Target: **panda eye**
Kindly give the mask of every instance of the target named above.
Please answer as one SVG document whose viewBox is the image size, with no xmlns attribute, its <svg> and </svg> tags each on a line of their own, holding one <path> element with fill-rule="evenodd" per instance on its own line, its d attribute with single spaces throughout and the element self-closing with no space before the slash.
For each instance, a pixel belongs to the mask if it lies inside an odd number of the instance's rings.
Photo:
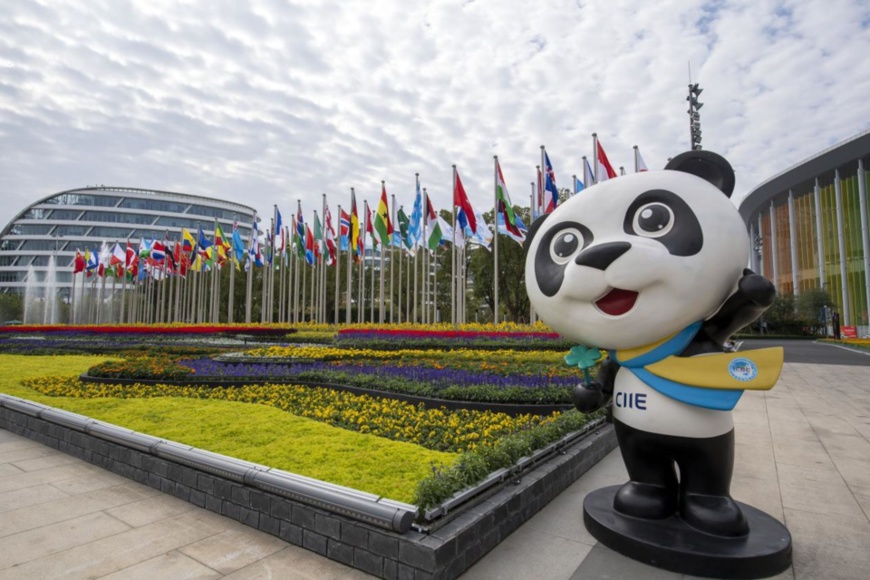
<svg viewBox="0 0 870 580">
<path fill-rule="evenodd" d="M 583 245 L 583 238 L 581 233 L 576 228 L 570 228 L 556 235 L 553 239 L 550 246 L 550 253 L 552 260 L 556 263 L 561 265 L 567 263 L 577 252 Z"/>
<path fill-rule="evenodd" d="M 635 213 L 632 224 L 634 232 L 638 235 L 644 237 L 655 238 L 662 237 L 672 230 L 674 223 L 674 214 L 672 209 L 663 203 L 657 202 L 653 202 L 641 206 Z"/>
</svg>

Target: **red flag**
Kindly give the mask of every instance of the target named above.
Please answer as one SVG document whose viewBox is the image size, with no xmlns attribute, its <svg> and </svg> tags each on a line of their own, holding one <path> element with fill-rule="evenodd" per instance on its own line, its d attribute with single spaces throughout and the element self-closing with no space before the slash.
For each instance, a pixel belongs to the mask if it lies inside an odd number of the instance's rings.
<svg viewBox="0 0 870 580">
<path fill-rule="evenodd" d="M 598 160 L 599 168 L 597 169 L 598 177 L 598 181 L 604 181 L 601 178 L 602 168 L 606 174 L 608 179 L 616 178 L 617 174 L 610 163 L 599 140 L 597 143 L 598 153 Z"/>
<path fill-rule="evenodd" d="M 472 232 L 477 232 L 476 216 L 464 189 L 458 171 L 455 172 L 454 195 L 454 199 L 453 200 L 454 206 L 460 208 L 464 213 L 469 226 Z"/>
<path fill-rule="evenodd" d="M 74 261 L 74 265 L 73 274 L 77 274 L 85 270 L 86 264 L 84 257 L 79 250 L 77 250 Z"/>
</svg>

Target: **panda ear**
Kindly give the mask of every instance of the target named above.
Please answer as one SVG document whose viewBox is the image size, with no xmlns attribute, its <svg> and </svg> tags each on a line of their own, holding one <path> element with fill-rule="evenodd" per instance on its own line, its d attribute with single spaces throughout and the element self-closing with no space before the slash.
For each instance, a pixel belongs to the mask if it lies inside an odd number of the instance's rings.
<svg viewBox="0 0 870 580">
<path fill-rule="evenodd" d="M 550 214 L 544 214 L 536 219 L 530 226 L 527 231 L 525 239 L 523 246 L 524 253 L 524 257 L 527 255 L 533 239 L 540 228 L 544 221 Z"/>
<path fill-rule="evenodd" d="M 709 182 L 719 189 L 730 199 L 735 183 L 735 177 L 733 169 L 727 160 L 714 152 L 702 150 L 694 150 L 680 154 L 669 161 L 665 169 L 685 172 L 701 178 Z"/>
</svg>

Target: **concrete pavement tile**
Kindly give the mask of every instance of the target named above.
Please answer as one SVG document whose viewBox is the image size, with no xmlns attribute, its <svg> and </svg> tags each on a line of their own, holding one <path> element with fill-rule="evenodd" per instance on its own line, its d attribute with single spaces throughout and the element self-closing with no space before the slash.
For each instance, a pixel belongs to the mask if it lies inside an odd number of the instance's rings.
<svg viewBox="0 0 870 580">
<path fill-rule="evenodd" d="M 2 539 L 2 550 L 0 550 L 0 579 L 9 572 L 8 568 L 19 566 L 13 570 L 16 574 L 22 570 L 24 566 L 35 561 L 42 561 L 54 554 L 110 536 L 117 534 L 129 529 L 125 524 L 102 513 L 96 513 L 12 535 Z M 46 578 L 51 576 L 33 574 L 30 578 Z"/>
<path fill-rule="evenodd" d="M 46 484 L 28 488 L 20 489 L 0 494 L 0 512 L 5 512 L 22 508 L 62 498 L 68 498 L 69 496 L 51 485 Z M 0 536 L 4 533 L 0 528 Z"/>
<path fill-rule="evenodd" d="M 818 441 L 818 436 L 811 426 L 808 421 L 781 421 L 776 423 L 772 422 L 769 425 L 770 432 L 774 443 L 781 442 L 804 441 Z"/>
<path fill-rule="evenodd" d="M 0 464 L 11 463 L 19 460 L 30 459 L 46 456 L 58 455 L 60 453 L 46 446 L 41 446 L 37 447 L 31 447 L 10 451 L 0 453 Z"/>
<path fill-rule="evenodd" d="M 336 580 L 354 578 L 373 578 L 361 572 L 320 556 L 296 546 L 289 546 L 284 549 L 224 577 L 227 580 L 263 580 L 275 578 L 292 578 L 302 580 Z"/>
<path fill-rule="evenodd" d="M 822 514 L 835 515 L 845 518 L 859 518 L 862 522 L 866 520 L 850 489 L 835 470 L 827 469 L 818 469 L 786 464 L 780 464 L 780 487 L 782 498 L 782 504 L 785 509 L 793 509 Z"/>
<path fill-rule="evenodd" d="M 594 546 L 598 541 L 587 531 L 583 522 L 583 503 L 586 493 L 580 494 L 574 494 L 562 493 L 529 520 L 524 526 L 535 530 L 569 540 Z"/>
<path fill-rule="evenodd" d="M 592 550 L 591 545 L 569 540 L 522 526 L 501 542 L 483 559 L 479 561 L 460 577 L 466 580 L 479 580 L 513 578 L 569 578 Z"/>
<path fill-rule="evenodd" d="M 162 555 L 118 571 L 103 577 L 101 580 L 143 580 L 166 579 L 180 580 L 187 579 L 207 580 L 219 578 L 223 575 L 176 551 L 172 551 Z"/>
<path fill-rule="evenodd" d="M 859 459 L 870 459 L 870 443 L 863 436 L 857 435 L 825 434 L 820 434 L 820 439 L 828 454 L 832 456 L 838 456 Z"/>
<path fill-rule="evenodd" d="M 833 463 L 831 458 L 819 441 L 806 441 L 796 440 L 794 441 L 786 441 L 774 442 L 774 451 L 777 464 L 786 463 L 808 467 L 831 469 L 833 468 Z"/>
<path fill-rule="evenodd" d="M 570 577 L 573 580 L 605 579 L 612 580 L 634 580 L 638 579 L 651 580 L 679 580 L 683 577 L 680 574 L 647 565 L 624 556 L 598 543 L 590 552 Z"/>
<path fill-rule="evenodd" d="M 95 471 L 81 462 L 73 464 L 31 472 L 24 472 L 20 474 L 12 475 L 0 479 L 0 493 L 1 493 L 48 483 L 52 483 L 92 474 Z"/>
<path fill-rule="evenodd" d="M 855 493 L 855 498 L 861 507 L 863 511 L 866 518 L 870 521 L 870 494 Z"/>
<path fill-rule="evenodd" d="M 33 448 L 39 448 L 44 447 L 43 445 L 25 438 L 0 430 L 0 433 L 5 433 L 10 437 L 4 441 L 0 440 L 0 454 L 15 451 Z"/>
<path fill-rule="evenodd" d="M 755 446 L 737 443 L 735 447 L 734 474 L 754 478 L 776 480 L 777 476 L 776 462 L 774 452 L 772 446 Z"/>
<path fill-rule="evenodd" d="M 104 518 L 111 519 L 126 530 L 83 545 L 28 562 L 15 569 L 15 574 L 21 578 L 56 578 L 66 576 L 85 578 L 98 578 L 159 556 L 219 532 L 213 526 L 186 515 L 164 520 L 142 527 L 130 529 L 119 521 L 104 514 L 100 514 Z M 0 571 L 0 579 L 5 578 Z"/>
<path fill-rule="evenodd" d="M 165 494 L 161 494 L 107 510 L 108 514 L 133 527 L 139 527 L 196 509 L 194 505 L 174 497 Z"/>
<path fill-rule="evenodd" d="M 782 522 L 784 520 L 779 482 L 775 479 L 761 479 L 735 474 L 732 479 L 731 494 L 734 499 L 763 511 Z"/>
<path fill-rule="evenodd" d="M 107 471 L 100 472 L 52 483 L 53 486 L 70 495 L 77 495 L 106 488 L 122 485 L 135 485 L 139 486 L 144 490 L 150 490 L 149 495 L 160 494 L 159 490 L 154 489 L 137 483 L 129 479 L 114 474 Z"/>
<path fill-rule="evenodd" d="M 829 435 L 858 435 L 858 433 L 852 425 L 840 415 L 838 416 L 832 416 L 804 413 L 811 426 L 818 436 Z"/>
<path fill-rule="evenodd" d="M 223 574 L 231 573 L 287 547 L 288 543 L 262 532 L 241 526 L 236 529 L 231 528 L 221 533 L 202 540 L 179 549 L 180 552 L 211 568 Z"/>
<path fill-rule="evenodd" d="M 0 537 L 8 536 L 16 533 L 75 518 L 121 505 L 148 497 L 134 484 L 103 489 L 73 497 L 64 495 L 56 500 L 17 509 L 0 514 Z"/>
<path fill-rule="evenodd" d="M 835 580 L 844 579 L 855 580 L 867 578 L 867 572 L 870 568 L 870 523 L 848 519 L 833 515 L 824 515 L 790 509 L 785 509 L 786 524 L 793 537 L 793 561 L 796 580 Z"/>
<path fill-rule="evenodd" d="M 769 446 L 773 443 L 769 425 L 758 425 L 749 423 L 745 424 L 735 424 L 735 443 L 756 446 Z"/>
<path fill-rule="evenodd" d="M 766 410 L 746 410 L 734 414 L 733 419 L 735 426 L 742 425 L 747 425 L 768 426 L 768 416 Z"/>
<path fill-rule="evenodd" d="M 22 473 L 24 471 L 10 463 L 6 463 L 4 464 L 0 464 L 0 478 L 6 477 L 12 475 L 17 475 Z"/>
<path fill-rule="evenodd" d="M 81 462 L 80 459 L 64 454 L 58 454 L 42 457 L 17 461 L 11 464 L 23 471 L 29 472 Z"/>
<path fill-rule="evenodd" d="M 834 457 L 833 460 L 837 469 L 851 490 L 855 493 L 870 495 L 870 458 L 864 460 L 842 457 Z"/>
</svg>

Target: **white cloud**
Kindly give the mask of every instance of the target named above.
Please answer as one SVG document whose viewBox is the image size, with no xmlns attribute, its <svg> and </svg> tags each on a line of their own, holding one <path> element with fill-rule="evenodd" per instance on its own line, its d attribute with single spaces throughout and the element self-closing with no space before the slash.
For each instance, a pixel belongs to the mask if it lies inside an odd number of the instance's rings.
<svg viewBox="0 0 870 580">
<path fill-rule="evenodd" d="M 685 95 L 690 61 L 693 80 L 702 84 L 704 146 L 727 156 L 738 172 L 738 196 L 783 169 L 870 126 L 870 79 L 862 60 L 870 51 L 870 8 L 861 0 L 818 2 L 737 0 L 636 2 L 616 0 L 522 2 L 518 0 L 401 2 L 376 0 L 364 3 L 260 0 L 251 2 L 65 1 L 19 1 L 5 7 L 0 32 L 0 221 L 3 225 L 28 204 L 56 191 L 97 183 L 180 191 L 240 201 L 266 213 L 275 202 L 289 216 L 300 196 L 307 212 L 319 205 L 321 192 L 347 206 L 349 188 L 374 203 L 382 178 L 401 204 L 410 205 L 416 171 L 440 208 L 450 205 L 451 164 L 456 163 L 474 203 L 484 209 L 492 202 L 492 155 L 498 154 L 515 202 L 526 201 L 542 144 L 546 145 L 560 185 L 569 186 L 571 173 L 582 173 L 581 155 L 591 155 L 591 132 L 597 131 L 613 164 L 631 170 L 633 145 L 637 144 L 651 169 L 663 166 L 667 158 L 689 148 Z"/>
</svg>

